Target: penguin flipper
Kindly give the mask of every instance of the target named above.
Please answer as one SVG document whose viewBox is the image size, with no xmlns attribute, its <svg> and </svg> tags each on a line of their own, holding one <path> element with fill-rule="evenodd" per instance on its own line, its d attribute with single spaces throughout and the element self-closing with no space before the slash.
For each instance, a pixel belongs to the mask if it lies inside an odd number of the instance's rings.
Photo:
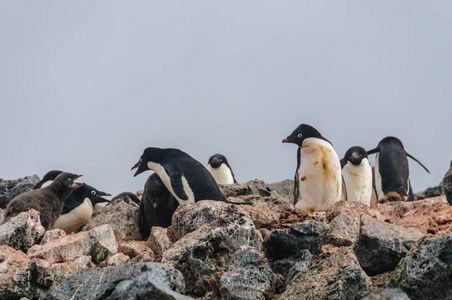
<svg viewBox="0 0 452 300">
<path fill-rule="evenodd" d="M 367 152 L 368 156 L 370 154 L 374 154 L 380 151 L 381 150 L 377 147 L 371 150 L 368 150 Z"/>
<path fill-rule="evenodd" d="M 430 171 L 418 160 L 411 155 L 409 153 L 405 152 L 407 156 L 414 160 L 415 161 L 419 164 L 430 174 Z"/>
<path fill-rule="evenodd" d="M 294 205 L 296 205 L 298 199 L 300 194 L 299 187 L 299 179 L 298 172 L 295 173 L 294 182 Z"/>
<path fill-rule="evenodd" d="M 182 180 L 182 173 L 178 172 L 172 172 L 169 176 L 171 181 L 171 185 L 173 189 L 173 190 L 177 197 L 183 200 L 188 200 L 189 198 L 185 192 Z"/>
<path fill-rule="evenodd" d="M 345 181 L 343 176 L 341 176 L 342 180 L 342 200 L 347 200 L 347 195 Z"/>
</svg>

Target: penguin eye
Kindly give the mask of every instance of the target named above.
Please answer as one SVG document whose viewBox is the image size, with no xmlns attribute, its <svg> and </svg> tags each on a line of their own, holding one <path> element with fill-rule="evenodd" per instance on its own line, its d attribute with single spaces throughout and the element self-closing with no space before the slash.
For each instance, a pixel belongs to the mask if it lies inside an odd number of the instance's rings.
<svg viewBox="0 0 452 300">
<path fill-rule="evenodd" d="M 143 159 L 141 157 L 139 161 L 141 163 Z"/>
<path fill-rule="evenodd" d="M 360 157 L 364 156 L 362 155 L 364 154 L 360 153 Z"/>
<path fill-rule="evenodd" d="M 91 191 L 92 196 L 93 195 L 96 195 L 96 192 L 95 191 Z"/>
<path fill-rule="evenodd" d="M 302 134 L 300 134 L 302 133 L 298 134 L 298 138 L 302 138 Z"/>
</svg>

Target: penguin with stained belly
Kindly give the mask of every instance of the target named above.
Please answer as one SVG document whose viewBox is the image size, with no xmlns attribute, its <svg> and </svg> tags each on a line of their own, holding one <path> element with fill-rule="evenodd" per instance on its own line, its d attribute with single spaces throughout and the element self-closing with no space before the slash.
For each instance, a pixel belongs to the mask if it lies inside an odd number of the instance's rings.
<svg viewBox="0 0 452 300">
<path fill-rule="evenodd" d="M 398 138 L 389 136 L 381 140 L 376 148 L 375 148 L 366 152 L 369 154 L 376 154 L 375 161 L 375 187 L 378 203 L 384 203 L 390 198 L 405 201 L 413 194 L 409 178 L 409 169 L 407 156 L 418 162 L 429 174 L 429 170 L 418 160 L 406 152 L 402 143 Z"/>
<path fill-rule="evenodd" d="M 207 169 L 211 173 L 215 180 L 219 184 L 230 184 L 237 183 L 236 178 L 235 180 L 234 174 L 225 156 L 221 154 L 215 154 L 209 158 Z"/>
<path fill-rule="evenodd" d="M 347 150 L 344 157 L 341 161 L 343 183 L 342 188 L 342 199 L 349 201 L 357 201 L 370 206 L 373 188 L 372 183 L 372 169 L 365 149 L 358 146 L 354 146 Z"/>
<path fill-rule="evenodd" d="M 293 143 L 299 146 L 297 153 L 297 167 L 294 182 L 294 198 L 295 210 L 305 213 L 310 213 L 324 209 L 341 200 L 341 187 L 342 183 L 341 172 L 341 166 L 339 158 L 331 143 L 325 138 L 314 128 L 306 124 L 300 124 L 287 138 L 283 140 L 283 143 Z"/>
<path fill-rule="evenodd" d="M 140 230 L 146 239 L 152 226 L 161 226 L 166 227 L 171 224 L 171 217 L 179 204 L 197 202 L 201 200 L 212 200 L 228 202 L 224 197 L 219 188 L 215 180 L 206 167 L 183 151 L 176 149 L 166 149 L 151 147 L 145 149 L 138 162 L 131 169 L 137 169 L 135 176 L 147 170 L 153 170 L 156 175 L 151 175 L 146 183 L 139 209 Z"/>
</svg>

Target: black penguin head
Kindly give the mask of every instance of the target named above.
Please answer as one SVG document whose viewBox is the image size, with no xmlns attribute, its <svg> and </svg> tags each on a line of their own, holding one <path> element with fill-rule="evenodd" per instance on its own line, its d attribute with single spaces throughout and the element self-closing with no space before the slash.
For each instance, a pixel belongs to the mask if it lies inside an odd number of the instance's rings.
<svg viewBox="0 0 452 300">
<path fill-rule="evenodd" d="M 82 186 L 84 184 L 82 183 L 75 182 L 75 180 L 83 175 L 77 175 L 72 173 L 66 172 L 64 172 L 57 176 L 49 187 L 52 187 L 58 189 L 63 189 L 72 191 Z"/>
<path fill-rule="evenodd" d="M 360 165 L 363 159 L 368 157 L 367 153 L 365 149 L 359 146 L 355 146 L 348 149 L 343 159 L 345 163 L 344 166 L 348 161 L 354 165 Z"/>
<path fill-rule="evenodd" d="M 163 155 L 163 149 L 153 147 L 149 147 L 144 150 L 144 151 L 139 160 L 131 169 L 132 170 L 136 168 L 138 168 L 135 174 L 134 173 L 134 177 L 143 172 L 147 170 L 150 170 L 148 166 L 148 162 L 159 162 Z"/>
<path fill-rule="evenodd" d="M 292 143 L 296 144 L 301 147 L 303 143 L 304 140 L 308 138 L 317 138 L 322 139 L 328 142 L 316 129 L 309 125 L 305 124 L 301 124 L 286 138 L 281 142 L 286 143 Z"/>
<path fill-rule="evenodd" d="M 94 206 L 97 203 L 110 202 L 110 200 L 101 197 L 106 196 L 111 196 L 111 194 L 101 191 L 100 191 L 89 185 L 85 184 L 84 185 L 84 186 L 77 190 L 83 190 L 84 198 L 89 198 Z"/>
<path fill-rule="evenodd" d="M 212 168 L 217 168 L 221 166 L 221 164 L 226 163 L 224 164 L 228 165 L 228 161 L 227 161 L 226 157 L 221 154 L 215 154 L 209 158 L 208 165 L 209 163 Z"/>
<path fill-rule="evenodd" d="M 41 181 L 40 181 L 35 185 L 33 189 L 37 189 L 41 188 L 44 183 L 48 181 L 53 181 L 59 174 L 63 173 L 62 171 L 58 170 L 54 170 L 47 172 L 44 176 Z"/>
</svg>

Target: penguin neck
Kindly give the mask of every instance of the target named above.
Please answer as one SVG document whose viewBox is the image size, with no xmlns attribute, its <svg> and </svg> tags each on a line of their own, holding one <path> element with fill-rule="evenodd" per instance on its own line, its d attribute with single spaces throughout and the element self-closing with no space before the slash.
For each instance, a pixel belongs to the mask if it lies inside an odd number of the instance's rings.
<svg viewBox="0 0 452 300">
<path fill-rule="evenodd" d="M 65 198 L 73 191 L 73 189 L 64 185 L 63 183 L 59 182 L 54 182 L 46 188 L 50 189 L 52 191 L 58 196 L 60 200 L 64 202 Z"/>
<path fill-rule="evenodd" d="M 223 163 L 218 168 L 214 168 L 209 164 L 207 167 L 208 171 L 212 174 L 217 184 L 233 184 L 234 182 L 234 178 L 231 170 L 227 165 Z"/>
</svg>

